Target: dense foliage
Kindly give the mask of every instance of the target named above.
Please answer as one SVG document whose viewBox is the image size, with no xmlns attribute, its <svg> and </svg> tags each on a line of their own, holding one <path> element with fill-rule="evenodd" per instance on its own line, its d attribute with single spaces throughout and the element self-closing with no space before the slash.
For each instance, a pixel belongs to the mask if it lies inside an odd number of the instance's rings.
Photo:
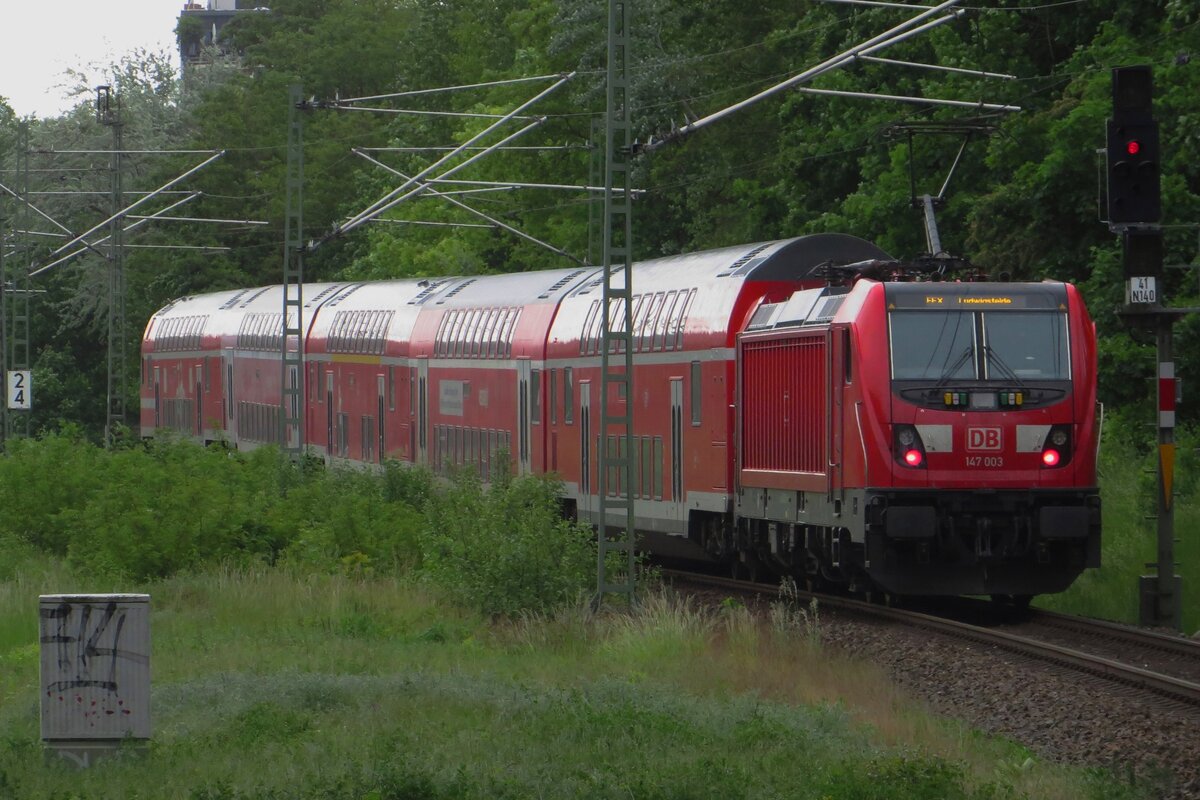
<svg viewBox="0 0 1200 800">
<path fill-rule="evenodd" d="M 472 470 L 458 474 L 450 487 L 435 494 L 428 505 L 428 522 L 419 533 L 424 573 L 461 603 L 490 612 L 511 615 L 526 611 L 542 611 L 576 601 L 594 586 L 597 559 L 591 528 L 563 519 L 559 506 L 558 487 L 553 482 L 511 478 L 503 469 L 486 489 Z"/>
<path fill-rule="evenodd" d="M 1134 62 L 1153 65 L 1165 158 L 1163 185 L 1168 264 L 1193 264 L 1200 204 L 1200 141 L 1192 124 L 1200 77 L 1191 57 L 1200 41 L 1200 12 L 1181 0 L 1000 1 L 972 8 L 960 19 L 875 54 L 879 57 L 1015 75 L 1010 81 L 861 60 L 812 80 L 812 88 L 1017 105 L 1021 113 L 1002 114 L 797 92 L 779 94 L 635 160 L 635 250 L 638 258 L 831 229 L 871 238 L 899 257 L 925 250 L 920 215 L 910 207 L 911 194 L 938 193 L 961 142 L 936 127 L 969 119 L 992 131 L 974 134 L 949 184 L 939 217 L 943 246 L 996 274 L 1077 281 L 1084 287 L 1102 334 L 1102 398 L 1110 406 L 1130 406 L 1132 419 L 1149 419 L 1152 348 L 1125 333 L 1113 312 L 1123 299 L 1118 244 L 1098 218 L 1096 154 L 1110 109 L 1110 68 Z M 281 280 L 289 84 L 299 83 L 315 101 L 510 81 L 486 87 L 373 101 L 365 105 L 462 114 L 505 114 L 550 85 L 552 79 L 512 84 L 513 79 L 576 72 L 572 80 L 527 111 L 546 118 L 514 145 L 557 148 L 495 152 L 455 174 L 454 178 L 576 185 L 599 181 L 592 130 L 603 117 L 606 3 L 598 0 L 277 0 L 268 11 L 247 12 L 222 29 L 222 48 L 179 80 L 165 56 L 134 52 L 110 71 L 121 101 L 126 149 L 223 150 L 225 155 L 179 187 L 205 193 L 172 215 L 269 222 L 268 226 L 180 222 L 152 222 L 127 235 L 129 244 L 221 247 L 229 250 L 129 250 L 128 267 L 129 353 L 151 312 L 178 295 Z M 640 142 L 670 134 L 672 127 L 728 106 L 896 25 L 910 15 L 894 8 L 822 2 L 645 0 L 633 6 L 632 117 Z M 490 117 L 351 112 L 318 107 L 305 115 L 304 230 L 316 240 L 403 181 L 352 153 L 352 148 L 437 148 L 464 141 L 495 121 Z M 38 430 L 74 421 L 94 436 L 104 422 L 105 261 L 91 253 L 38 277 L 34 319 Z M 540 269 L 569 264 L 563 256 L 498 228 L 370 224 L 325 242 L 306 259 L 312 279 L 364 278 Z M 107 215 L 108 156 L 60 152 L 108 147 L 113 135 L 92 113 L 90 87 L 80 86 L 80 106 L 64 117 L 33 122 L 30 190 L 77 188 L 98 192 L 89 196 L 33 195 L 40 207 L 74 232 L 93 226 Z M 529 189 L 462 195 L 459 200 L 578 259 L 596 259 L 595 196 L 564 190 Z M 143 190 L 158 187 L 203 160 L 204 155 L 128 156 L 125 187 Z M 391 220 L 483 224 L 483 220 L 442 199 L 427 197 L 401 203 L 384 215 Z M 1185 382 L 1194 377 L 1200 323 L 1189 317 L 1178 325 L 1177 358 Z M 1176 305 L 1200 305 L 1192 270 L 1170 269 L 1165 296 Z M 444 153 L 427 150 L 370 153 L 410 176 Z M 15 262 L 50 263 L 51 238 L 19 237 Z M 13 165 L 17 121 L 0 100 L 0 160 Z M 17 225 L 52 230 L 27 217 Z"/>
<path fill-rule="evenodd" d="M 0 462 L 0 502 L 7 511 L 0 518 L 0 580 L 8 580 L 28 557 L 59 557 L 82 574 L 116 582 L 160 580 L 181 573 L 223 565 L 244 566 L 279 565 L 306 573 L 405 576 L 426 580 L 463 605 L 485 613 L 513 615 L 572 603 L 591 589 L 595 575 L 596 549 L 590 530 L 562 519 L 554 483 L 537 477 L 503 478 L 485 489 L 467 474 L 452 484 L 436 484 L 429 472 L 388 463 L 382 474 L 290 464 L 272 447 L 244 453 L 160 439 L 148 445 L 106 450 L 65 434 L 15 441 Z"/>
</svg>

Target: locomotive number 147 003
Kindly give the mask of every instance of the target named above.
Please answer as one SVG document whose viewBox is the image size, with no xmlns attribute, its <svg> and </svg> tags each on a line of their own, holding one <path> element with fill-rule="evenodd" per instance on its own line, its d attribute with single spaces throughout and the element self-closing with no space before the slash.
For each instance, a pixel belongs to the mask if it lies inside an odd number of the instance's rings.
<svg viewBox="0 0 1200 800">
<path fill-rule="evenodd" d="M 965 461 L 965 466 L 969 468 L 985 467 L 988 468 L 1002 468 L 1004 464 L 1003 456 L 966 456 Z"/>
</svg>

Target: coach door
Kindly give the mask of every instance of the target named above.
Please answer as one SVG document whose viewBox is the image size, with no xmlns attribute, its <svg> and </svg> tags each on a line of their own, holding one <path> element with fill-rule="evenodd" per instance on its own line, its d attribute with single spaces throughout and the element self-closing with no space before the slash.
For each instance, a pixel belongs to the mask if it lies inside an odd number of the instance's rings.
<svg viewBox="0 0 1200 800">
<path fill-rule="evenodd" d="M 828 384 L 827 424 L 829 431 L 829 486 L 835 512 L 840 512 L 844 488 L 843 463 L 844 454 L 845 422 L 843 403 L 845 392 L 844 382 L 849 378 L 846 368 L 849 349 L 849 328 L 830 329 L 826 343 Z"/>
<path fill-rule="evenodd" d="M 335 437 L 335 412 L 334 401 L 335 373 L 333 363 L 325 373 L 326 427 L 326 455 L 331 460 L 338 452 Z"/>
<path fill-rule="evenodd" d="M 671 495 L 668 505 L 668 517 L 675 521 L 682 521 L 684 513 L 683 478 L 683 378 L 671 378 L 670 383 L 671 411 Z"/>
<path fill-rule="evenodd" d="M 376 453 L 376 459 L 379 463 L 383 463 L 386 455 L 385 448 L 386 444 L 385 429 L 385 411 L 387 398 L 386 389 L 385 375 L 381 374 L 377 376 Z"/>
<path fill-rule="evenodd" d="M 203 387 L 203 383 L 206 379 L 208 362 L 207 358 L 197 365 L 193 380 L 196 400 L 194 409 L 195 413 L 195 435 L 203 440 L 204 433 L 203 424 L 203 402 L 204 398 Z"/>
<path fill-rule="evenodd" d="M 226 431 L 230 433 L 231 440 L 236 442 L 240 435 L 237 424 L 235 386 L 234 382 L 235 362 L 235 352 L 234 348 L 227 348 L 223 359 L 224 375 L 224 402 L 226 418 Z"/>
<path fill-rule="evenodd" d="M 156 431 L 162 427 L 161 410 L 161 367 L 155 366 L 153 370 L 154 408 L 154 427 Z"/>
<path fill-rule="evenodd" d="M 428 398 L 428 379 L 429 363 L 427 357 L 420 357 L 417 362 L 417 446 L 416 463 L 423 464 L 428 464 L 427 450 Z"/>
<path fill-rule="evenodd" d="M 581 520 L 587 520 L 591 518 L 595 510 L 594 499 L 591 488 L 591 469 L 592 459 L 590 449 L 590 445 L 592 441 L 591 430 L 591 420 L 590 381 L 580 381 L 579 388 L 580 470 L 579 497 L 579 516 Z"/>
<path fill-rule="evenodd" d="M 517 393 L 518 423 L 518 446 L 519 474 L 527 474 L 531 468 L 530 452 L 531 448 L 531 427 L 532 399 L 530 387 L 531 379 L 531 362 L 527 359 L 519 359 L 518 363 L 518 389 Z"/>
</svg>

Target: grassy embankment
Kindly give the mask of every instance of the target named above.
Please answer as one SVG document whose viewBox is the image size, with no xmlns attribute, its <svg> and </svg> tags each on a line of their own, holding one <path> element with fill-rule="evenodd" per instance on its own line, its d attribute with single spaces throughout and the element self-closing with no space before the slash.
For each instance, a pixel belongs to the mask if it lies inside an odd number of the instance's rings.
<svg viewBox="0 0 1200 800">
<path fill-rule="evenodd" d="M 1136 623 L 1139 615 L 1138 576 L 1155 573 L 1145 565 L 1157 561 L 1157 449 L 1146 450 L 1116 436 L 1106 438 L 1100 457 L 1103 533 L 1102 568 L 1086 571 L 1066 593 L 1038 598 L 1037 605 L 1061 611 Z M 1190 634 L 1200 633 L 1200 502 L 1200 462 L 1197 436 L 1181 428 L 1178 435 L 1174 490 L 1175 559 L 1183 582 L 1183 631 Z"/>
<path fill-rule="evenodd" d="M 290 502 L 279 503 L 280 470 L 267 453 L 244 458 L 183 447 L 107 454 L 63 440 L 25 444 L 0 463 L 0 499 L 10 511 L 0 522 L 0 798 L 490 798 L 494 797 L 829 798 L 1125 798 L 1139 793 L 1113 777 L 1046 765 L 1015 745 L 989 740 L 927 716 L 877 669 L 823 650 L 804 610 L 779 606 L 766 622 L 735 606 L 707 613 L 657 593 L 636 613 L 589 618 L 576 598 L 590 576 L 591 545 L 580 531 L 553 521 L 552 495 L 541 483 L 517 481 L 485 493 L 468 481 L 445 491 L 419 475 L 369 476 L 282 471 Z M 39 757 L 36 610 L 38 593 L 146 590 L 153 597 L 154 740 L 147 756 L 115 760 L 83 773 Z"/>
</svg>

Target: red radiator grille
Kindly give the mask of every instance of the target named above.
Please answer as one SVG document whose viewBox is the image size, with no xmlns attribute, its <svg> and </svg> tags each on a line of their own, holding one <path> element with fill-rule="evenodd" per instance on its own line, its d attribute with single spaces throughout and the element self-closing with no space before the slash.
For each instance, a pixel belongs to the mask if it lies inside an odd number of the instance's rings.
<svg viewBox="0 0 1200 800">
<path fill-rule="evenodd" d="M 743 469 L 824 473 L 826 466 L 827 369 L 825 336 L 815 336 L 743 342 L 742 410 Z"/>
</svg>

